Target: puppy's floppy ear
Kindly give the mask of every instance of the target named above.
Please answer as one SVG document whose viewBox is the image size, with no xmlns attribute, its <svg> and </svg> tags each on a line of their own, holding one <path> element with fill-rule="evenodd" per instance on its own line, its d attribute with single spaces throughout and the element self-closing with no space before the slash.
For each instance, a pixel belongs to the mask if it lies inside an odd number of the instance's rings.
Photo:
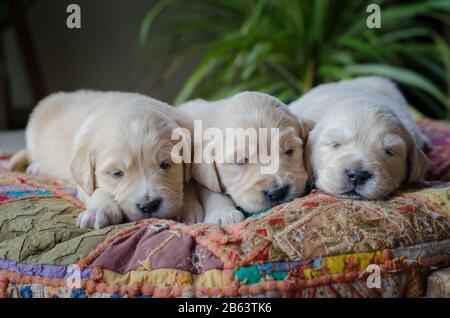
<svg viewBox="0 0 450 318">
<path fill-rule="evenodd" d="M 90 149 L 89 144 L 84 144 L 78 148 L 75 155 L 72 160 L 71 165 L 71 172 L 74 179 L 83 189 L 88 195 L 92 195 L 95 189 L 95 156 L 91 153 Z"/>
<path fill-rule="evenodd" d="M 310 139 L 309 140 L 308 139 L 304 148 L 305 149 L 303 155 L 303 160 L 305 168 L 306 171 L 309 177 L 312 177 L 314 174 L 314 170 L 312 164 L 312 151 L 313 145 Z"/>
<path fill-rule="evenodd" d="M 313 128 L 315 124 L 315 122 L 311 120 L 304 118 L 301 117 L 295 114 L 290 110 L 288 106 L 284 105 L 283 109 L 288 116 L 293 119 L 297 123 L 297 127 L 299 135 L 303 142 L 307 139 L 309 133 Z"/>
<path fill-rule="evenodd" d="M 421 148 L 416 142 L 413 136 L 407 131 L 408 161 L 408 171 L 407 182 L 411 183 L 418 180 L 422 177 L 426 170 L 428 166 L 428 160 L 425 154 Z"/>
<path fill-rule="evenodd" d="M 214 155 L 212 151 L 205 151 L 201 156 L 197 155 L 202 161 L 198 163 L 194 161 L 192 165 L 192 175 L 195 180 L 200 184 L 204 186 L 210 190 L 214 192 L 222 192 L 221 189 L 216 169 L 214 161 Z M 200 145 L 194 145 L 194 153 L 198 152 L 202 152 Z M 207 158 L 203 157 L 207 155 Z"/>
<path fill-rule="evenodd" d="M 192 164 L 190 163 L 184 163 L 183 167 L 184 169 L 184 183 L 189 183 L 192 177 Z"/>
<path fill-rule="evenodd" d="M 315 124 L 315 122 L 314 121 L 296 116 L 297 122 L 298 120 L 299 126 L 300 138 L 304 141 L 306 140 L 309 134 L 309 133 L 313 128 Z"/>
<path fill-rule="evenodd" d="M 192 177 L 192 171 L 191 173 L 192 167 L 192 149 L 191 140 L 190 136 L 187 136 L 183 134 L 183 141 L 184 146 L 181 151 L 182 158 L 183 162 L 184 178 L 184 183 L 189 183 Z M 189 152 L 185 155 L 184 151 L 186 148 Z"/>
<path fill-rule="evenodd" d="M 190 148 L 190 159 L 188 163 L 184 160 L 183 164 L 184 172 L 184 183 L 188 183 L 192 177 L 192 167 L 193 151 L 192 140 L 191 136 L 193 135 L 193 128 L 190 122 L 184 118 L 175 110 L 173 114 L 174 119 L 180 127 L 185 129 L 181 133 L 181 137 L 183 141 L 184 145 L 184 149 Z M 183 154 L 182 153 L 184 159 L 184 152 Z"/>
<path fill-rule="evenodd" d="M 202 148 L 200 144 L 196 144 L 190 137 L 189 140 L 193 150 L 191 158 L 191 164 L 185 164 L 185 183 L 192 177 L 200 184 L 204 186 L 212 191 L 217 192 L 221 192 L 221 190 L 215 166 L 214 162 L 213 153 L 208 151 L 207 154 L 208 158 L 202 158 Z M 193 136 L 193 125 L 184 118 L 178 113 L 175 115 L 175 119 L 180 126 L 189 130 L 190 132 L 190 136 Z M 195 161 L 195 154 L 200 152 L 199 158 L 201 158 L 201 162 L 197 163 Z M 205 160 L 209 160 L 206 163 Z"/>
<path fill-rule="evenodd" d="M 192 148 L 193 150 L 190 133 L 186 132 L 186 134 L 183 134 L 183 141 L 187 150 L 189 150 L 189 152 L 185 157 L 183 152 L 183 156 L 184 182 L 185 183 L 189 183 L 192 177 L 192 167 L 193 153 Z"/>
</svg>

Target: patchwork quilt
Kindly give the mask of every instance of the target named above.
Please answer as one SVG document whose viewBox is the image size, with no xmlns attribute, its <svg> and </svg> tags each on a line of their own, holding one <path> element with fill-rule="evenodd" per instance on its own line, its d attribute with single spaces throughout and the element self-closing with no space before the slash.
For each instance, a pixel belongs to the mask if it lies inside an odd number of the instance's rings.
<svg viewBox="0 0 450 318">
<path fill-rule="evenodd" d="M 315 190 L 309 195 L 248 218 L 242 223 L 222 227 L 210 224 L 186 225 L 166 220 L 151 219 L 93 230 L 75 228 L 75 221 L 84 205 L 75 198 L 75 189 L 70 185 L 46 176 L 36 176 L 0 169 L 0 297 L 62 297 L 67 298 L 90 297 L 296 297 L 417 297 L 426 295 L 426 280 L 434 270 L 448 267 L 450 262 L 450 181 L 450 129 L 446 126 L 422 119 L 419 124 L 430 137 L 433 145 L 429 153 L 431 164 L 427 175 L 430 180 L 444 179 L 444 181 L 425 181 L 400 190 L 385 201 L 359 201 L 338 199 Z"/>
</svg>

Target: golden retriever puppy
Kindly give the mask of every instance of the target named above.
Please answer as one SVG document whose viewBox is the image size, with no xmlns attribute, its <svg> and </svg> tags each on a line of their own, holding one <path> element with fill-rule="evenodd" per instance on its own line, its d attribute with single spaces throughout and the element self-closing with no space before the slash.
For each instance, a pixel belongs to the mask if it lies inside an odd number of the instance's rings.
<svg viewBox="0 0 450 318">
<path fill-rule="evenodd" d="M 346 198 L 381 199 L 389 195 L 403 183 L 413 182 L 421 178 L 427 166 L 427 159 L 422 149 L 427 141 L 418 128 L 408 110 L 406 101 L 393 82 L 379 77 L 361 77 L 353 80 L 345 80 L 337 83 L 325 84 L 318 86 L 290 105 L 290 109 L 298 115 L 316 122 L 315 126 L 309 135 L 307 149 L 307 165 L 314 177 L 316 186 L 328 193 Z"/>
<path fill-rule="evenodd" d="M 77 225 L 83 228 L 100 228 L 108 225 L 150 217 L 180 219 L 183 200 L 183 184 L 190 180 L 190 164 L 174 163 L 171 155 L 172 147 L 176 142 L 171 140 L 172 131 L 180 126 L 191 130 L 190 124 L 182 119 L 171 106 L 140 94 L 114 92 L 78 91 L 71 93 L 58 93 L 50 95 L 39 103 L 33 112 L 26 129 L 26 150 L 13 157 L 11 162 L 12 168 L 21 169 L 29 163 L 28 171 L 34 173 L 42 173 L 72 181 L 78 185 L 78 196 L 86 205 L 86 210 L 78 216 Z M 188 213 L 185 217 L 188 222 L 202 222 L 201 212 L 195 213 Z M 194 197 L 187 197 L 186 206 L 198 208 Z"/>
<path fill-rule="evenodd" d="M 308 132 L 314 126 L 312 122 L 300 119 L 290 112 L 287 106 L 269 95 L 255 92 L 242 92 L 230 98 L 212 102 L 201 100 L 190 101 L 177 108 L 194 121 L 194 137 L 197 137 L 198 129 L 197 125 L 200 121 L 204 135 L 211 129 L 222 132 L 227 140 L 227 130 L 232 129 L 248 132 L 255 132 L 254 136 L 241 146 L 229 147 L 228 141 L 235 143 L 235 139 L 219 142 L 217 138 L 194 138 L 194 161 L 192 167 L 192 176 L 201 186 L 199 190 L 200 200 L 205 211 L 205 223 L 229 224 L 239 222 L 245 218 L 242 212 L 256 213 L 303 195 L 308 176 L 303 164 L 303 148 Z M 277 160 L 277 167 L 271 171 L 263 172 L 263 167 L 267 167 L 266 161 L 259 160 L 264 151 L 268 150 L 268 154 Z M 266 138 L 262 138 L 264 129 L 266 129 Z M 278 138 L 271 134 L 278 131 Z M 201 152 L 201 160 L 195 160 Z M 224 156 L 217 156 L 220 152 Z M 277 147 L 274 151 L 274 143 Z"/>
</svg>

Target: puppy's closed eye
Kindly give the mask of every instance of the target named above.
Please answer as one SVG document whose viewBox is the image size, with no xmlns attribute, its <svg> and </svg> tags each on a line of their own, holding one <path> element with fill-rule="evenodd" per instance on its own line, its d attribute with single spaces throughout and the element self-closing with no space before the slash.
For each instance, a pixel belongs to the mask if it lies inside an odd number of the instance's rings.
<svg viewBox="0 0 450 318">
<path fill-rule="evenodd" d="M 333 149 L 337 149 L 339 148 L 344 144 L 345 144 L 348 139 L 348 137 L 344 135 L 342 129 L 337 129 L 334 128 L 323 131 L 319 138 L 318 142 L 319 142 L 321 146 L 329 147 Z"/>
<path fill-rule="evenodd" d="M 164 170 L 168 170 L 170 168 L 171 164 L 169 162 L 165 161 L 161 162 L 159 165 L 160 169 Z"/>
<path fill-rule="evenodd" d="M 383 137 L 382 144 L 382 150 L 386 157 L 402 157 L 402 152 L 403 154 L 406 150 L 405 144 L 401 137 L 397 135 L 393 134 L 387 134 Z"/>
<path fill-rule="evenodd" d="M 284 151 L 284 153 L 285 155 L 289 156 L 289 157 L 293 155 L 295 151 L 295 149 L 291 148 L 290 148 Z"/>
<path fill-rule="evenodd" d="M 118 170 L 113 170 L 111 173 L 111 175 L 112 177 L 117 179 L 123 177 L 125 173 L 123 170 L 122 170 L 116 169 Z"/>
<path fill-rule="evenodd" d="M 391 157 L 395 156 L 395 154 L 393 150 L 389 148 L 384 148 L 384 152 L 387 156 Z"/>
<path fill-rule="evenodd" d="M 341 143 L 334 141 L 330 143 L 330 145 L 333 149 L 337 149 L 341 147 L 342 145 Z"/>
</svg>

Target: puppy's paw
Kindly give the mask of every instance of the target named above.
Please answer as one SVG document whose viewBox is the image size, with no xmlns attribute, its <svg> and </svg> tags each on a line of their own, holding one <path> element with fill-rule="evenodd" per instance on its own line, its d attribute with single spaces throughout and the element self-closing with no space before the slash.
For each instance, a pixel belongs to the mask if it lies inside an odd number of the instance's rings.
<svg viewBox="0 0 450 318">
<path fill-rule="evenodd" d="M 33 163 L 29 165 L 26 170 L 26 173 L 30 174 L 37 175 L 40 173 L 41 168 L 39 163 Z"/>
<path fill-rule="evenodd" d="M 202 209 L 197 209 L 199 210 L 191 211 L 186 211 L 180 218 L 180 222 L 190 225 L 200 223 L 204 221 L 205 216 Z"/>
<path fill-rule="evenodd" d="M 238 223 L 242 222 L 245 218 L 245 217 L 239 210 L 232 208 L 226 210 L 216 211 L 213 213 L 206 214 L 205 218 L 204 223 L 212 223 L 220 225 L 226 225 L 231 224 Z"/>
<path fill-rule="evenodd" d="M 96 215 L 95 211 L 91 210 L 85 210 L 85 211 L 79 214 L 76 222 L 76 226 L 82 228 L 93 228 L 95 224 L 96 216 Z"/>
<path fill-rule="evenodd" d="M 109 225 L 113 225 L 121 223 L 123 218 L 122 214 L 118 206 L 113 203 L 109 203 L 111 204 L 106 204 L 95 209 L 88 209 L 80 214 L 78 217 L 76 225 L 81 228 L 90 228 L 99 229 L 105 227 Z"/>
</svg>

